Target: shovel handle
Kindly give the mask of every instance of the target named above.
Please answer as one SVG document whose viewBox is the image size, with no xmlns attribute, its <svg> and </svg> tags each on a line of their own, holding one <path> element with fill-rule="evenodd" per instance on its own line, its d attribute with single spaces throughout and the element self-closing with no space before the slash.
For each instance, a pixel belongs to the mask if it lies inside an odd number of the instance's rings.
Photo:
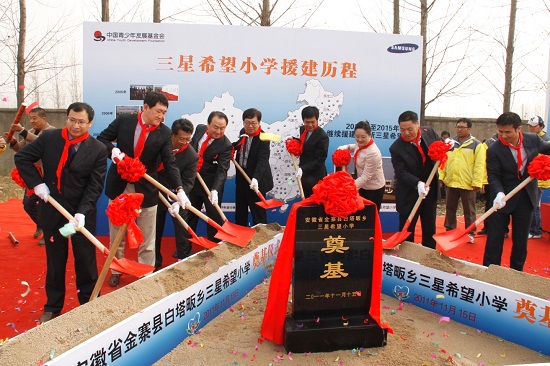
<svg viewBox="0 0 550 366">
<path fill-rule="evenodd" d="M 24 103 L 22 103 L 19 107 L 15 117 L 12 123 L 13 124 L 19 124 L 23 113 L 26 110 L 24 109 L 28 106 Z M 8 133 L 7 140 L 6 142 L 9 143 L 13 136 L 15 131 L 11 129 L 10 130 Z"/>
<path fill-rule="evenodd" d="M 109 255 L 110 253 L 108 249 L 93 235 L 92 235 L 84 226 L 76 230 L 79 231 L 94 245 L 104 254 Z M 62 214 L 68 221 L 72 221 L 76 226 L 77 222 L 75 218 L 58 202 L 50 195 L 48 198 L 48 202 Z"/>
<path fill-rule="evenodd" d="M 196 175 L 197 178 L 206 193 L 208 198 L 210 199 L 210 191 L 206 184 L 202 178 L 199 172 L 197 172 Z M 213 205 L 221 217 L 224 222 L 228 220 L 219 206 L 218 203 L 213 204 Z"/>
<path fill-rule="evenodd" d="M 235 166 L 243 176 L 248 183 L 249 184 L 251 184 L 251 180 L 242 167 L 237 162 L 234 157 L 232 160 Z M 264 196 L 263 195 L 258 189 L 257 187 L 254 187 L 254 191 L 258 196 L 264 204 L 268 204 L 267 203 Z"/>
<path fill-rule="evenodd" d="M 416 202 L 407 219 L 408 222 L 410 223 L 413 219 L 420 206 L 421 203 L 425 196 L 424 194 L 421 194 L 418 198 Z M 435 175 L 440 164 L 439 160 L 435 162 L 435 163 L 426 182 L 425 181 L 425 185 L 429 186 L 431 183 Z"/>
<path fill-rule="evenodd" d="M 301 181 L 301 177 L 298 177 L 297 179 L 299 187 L 300 194 L 302 199 L 304 199 L 305 195 L 304 194 L 303 187 Z M 294 154 L 290 154 L 293 162 L 294 168 L 297 173 L 298 170 L 298 166 L 296 160 L 296 158 Z"/>
<path fill-rule="evenodd" d="M 207 216 L 188 203 L 184 208 L 187 209 L 194 214 L 218 230 L 223 230 L 219 224 L 212 220 Z M 177 201 L 179 200 L 176 194 L 175 194 L 163 185 L 146 173 L 143 176 L 143 178 L 163 192 L 170 196 L 173 199 Z"/>
<path fill-rule="evenodd" d="M 196 239 L 198 238 L 196 234 L 195 233 L 183 219 L 180 214 L 176 212 L 177 213 L 174 213 L 176 218 L 178 221 L 182 226 L 192 237 Z M 159 192 L 159 199 L 163 202 L 165 206 L 169 209 L 172 208 L 170 204 L 164 196 Z"/>
</svg>

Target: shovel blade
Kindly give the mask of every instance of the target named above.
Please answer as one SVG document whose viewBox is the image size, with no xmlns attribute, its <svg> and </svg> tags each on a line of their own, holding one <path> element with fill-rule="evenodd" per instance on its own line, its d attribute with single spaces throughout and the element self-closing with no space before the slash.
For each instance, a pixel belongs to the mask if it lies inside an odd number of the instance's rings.
<svg viewBox="0 0 550 366">
<path fill-rule="evenodd" d="M 399 244 L 401 244 L 411 233 L 405 230 L 396 233 L 384 241 L 383 240 L 382 247 L 384 249 L 392 249 Z"/>
<path fill-rule="evenodd" d="M 226 242 L 236 245 L 240 247 L 246 247 L 248 244 L 251 238 L 251 236 L 247 235 L 246 237 L 241 235 L 242 236 L 235 236 L 231 235 L 226 232 L 222 231 L 218 231 L 215 236 L 215 238 L 219 239 Z"/>
<path fill-rule="evenodd" d="M 232 236 L 237 237 L 237 241 L 242 237 L 242 241 L 246 241 L 247 244 L 254 235 L 255 235 L 256 231 L 255 229 L 235 224 L 228 221 L 225 221 L 221 228 L 227 233 Z"/>
<path fill-rule="evenodd" d="M 152 266 L 132 261 L 125 258 L 119 259 L 113 257 L 113 261 L 110 266 L 111 269 L 119 272 L 132 275 L 137 277 L 141 277 L 154 271 L 154 266 Z"/>
<path fill-rule="evenodd" d="M 455 229 L 447 232 L 437 234 L 433 235 L 433 237 L 437 244 L 440 248 L 442 252 L 446 252 L 457 247 L 458 246 L 469 242 L 471 238 L 467 235 L 468 231 Z"/>
<path fill-rule="evenodd" d="M 197 237 L 195 238 L 191 238 L 188 240 L 206 249 L 211 249 L 216 247 L 220 244 L 215 243 L 211 241 L 206 238 L 201 237 Z"/>
<path fill-rule="evenodd" d="M 274 199 L 267 199 L 269 200 L 265 200 L 256 202 L 257 205 L 265 209 L 269 209 L 279 207 L 283 205 L 284 203 L 280 201 L 278 201 Z"/>
</svg>

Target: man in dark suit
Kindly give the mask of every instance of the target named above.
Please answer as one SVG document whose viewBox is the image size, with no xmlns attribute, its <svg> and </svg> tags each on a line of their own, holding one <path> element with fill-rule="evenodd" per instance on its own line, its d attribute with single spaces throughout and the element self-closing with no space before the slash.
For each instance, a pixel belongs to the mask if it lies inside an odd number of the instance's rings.
<svg viewBox="0 0 550 366">
<path fill-rule="evenodd" d="M 192 206 L 200 210 L 204 204 L 207 215 L 222 226 L 223 221 L 213 204 L 216 203 L 221 205 L 223 194 L 224 186 L 231 159 L 232 145 L 229 139 L 224 135 L 228 122 L 227 116 L 223 112 L 215 111 L 210 113 L 207 120 L 207 125 L 199 124 L 196 129 L 190 144 L 198 152 L 199 160 L 197 171 L 198 171 L 210 191 L 210 199 L 201 184 L 196 180 L 189 196 Z M 195 231 L 198 223 L 198 217 L 190 212 L 188 224 Z M 208 225 L 207 232 L 208 239 L 214 242 L 219 242 L 214 237 L 216 230 Z"/>
<path fill-rule="evenodd" d="M 127 155 L 140 160 L 146 168 L 146 173 L 154 179 L 158 178 L 157 170 L 159 156 L 164 168 L 171 188 L 176 191 L 182 208 L 189 201 L 183 189 L 179 171 L 172 153 L 171 132 L 170 128 L 163 124 L 168 105 L 168 100 L 166 96 L 159 92 L 150 91 L 145 94 L 143 109 L 139 114 L 121 114 L 98 136 L 98 140 L 104 143 L 107 147 L 114 163 L 123 159 Z M 137 220 L 137 224 L 144 236 L 144 242 L 138 246 L 138 262 L 155 266 L 155 259 L 156 213 L 158 201 L 158 189 L 150 183 L 143 180 L 134 183 L 130 183 L 123 179 L 117 171 L 116 164 L 111 164 L 107 175 L 105 193 L 111 201 L 123 193 L 142 193 L 144 197 L 141 208 L 141 213 Z M 120 273 L 113 271 L 108 284 L 112 287 L 118 286 L 120 279 Z M 111 246 L 120 228 L 109 223 Z M 124 257 L 124 243 L 121 243 L 115 256 L 120 259 Z M 117 146 L 112 145 L 116 140 Z"/>
<path fill-rule="evenodd" d="M 195 181 L 198 161 L 198 156 L 195 150 L 189 145 L 194 128 L 192 122 L 186 119 L 179 119 L 174 121 L 171 128 L 172 132 L 172 143 L 175 160 L 180 172 L 181 179 L 184 192 L 189 195 Z M 172 217 L 175 231 L 176 251 L 175 256 L 179 259 L 184 259 L 192 254 L 192 246 L 188 239 L 189 235 L 176 218 Z M 160 268 L 162 264 L 161 244 L 167 210 L 165 204 L 159 204 L 156 217 L 155 264 L 156 269 Z M 161 162 L 158 168 L 159 182 L 165 186 L 170 185 L 165 174 L 164 166 Z M 188 211 L 180 207 L 179 202 L 174 202 L 171 209 L 180 214 L 184 220 L 188 219 L 187 215 Z M 173 211 L 169 214 L 173 215 Z"/>
<path fill-rule="evenodd" d="M 433 128 L 420 126 L 417 114 L 411 111 L 405 111 L 399 116 L 398 120 L 401 136 L 391 145 L 390 150 L 391 159 L 394 170 L 395 178 L 396 209 L 399 214 L 399 228 L 402 229 L 416 202 L 419 195 L 424 194 L 424 199 L 409 226 L 411 233 L 406 240 L 414 242 L 414 234 L 417 221 L 420 216 L 422 229 L 422 245 L 434 249 L 436 244 L 432 236 L 436 233 L 437 193 L 439 185 L 437 173 L 428 187 L 425 183 L 435 163 L 428 155 L 428 148 L 433 142 L 441 140 Z"/>
<path fill-rule="evenodd" d="M 41 324 L 59 315 L 64 305 L 65 291 L 65 276 L 68 253 L 68 239 L 60 234 L 59 229 L 68 222 L 53 206 L 47 203 L 50 195 L 74 216 L 77 222 L 76 229 L 85 226 L 91 233 L 95 233 L 96 221 L 96 205 L 102 191 L 106 168 L 107 150 L 104 145 L 88 134 L 94 115 L 94 110 L 88 104 L 77 102 L 68 106 L 66 127 L 62 129 L 44 131 L 34 142 L 23 147 L 15 156 L 15 163 L 21 176 L 28 187 L 33 187 L 34 193 L 41 199 L 39 217 L 44 232 L 47 262 L 46 287 L 47 302 L 44 307 L 44 312 L 40 318 Z M 78 231 L 71 239 L 74 258 L 79 304 L 88 302 L 98 277 L 96 259 L 95 246 Z M 43 177 L 33 164 L 42 159 Z"/>
<path fill-rule="evenodd" d="M 312 188 L 317 184 L 319 180 L 323 179 L 327 174 L 325 163 L 328 154 L 329 140 L 328 136 L 322 128 L 319 128 L 318 122 L 319 116 L 319 109 L 314 106 L 309 106 L 304 108 L 301 112 L 303 123 L 299 130 L 300 134 L 300 139 L 302 146 L 302 153 L 299 159 L 299 168 L 296 176 L 301 179 L 305 199 L 313 194 Z"/>
<path fill-rule="evenodd" d="M 527 255 L 527 243 L 533 210 L 538 204 L 538 190 L 536 178 L 507 201 L 503 200 L 504 196 L 511 191 L 529 176 L 528 167 L 532 160 L 539 154 L 550 155 L 550 142 L 543 141 L 537 134 L 522 133 L 521 118 L 516 113 L 506 112 L 498 117 L 496 123 L 499 139 L 492 144 L 487 151 L 487 167 L 488 181 L 490 186 L 491 198 L 498 211 L 489 216 L 486 223 L 487 237 L 483 265 L 488 266 L 492 264 L 500 265 L 503 248 L 504 236 L 510 217 L 512 221 L 512 239 L 513 243 L 510 260 L 510 268 L 522 271 Z"/>
<path fill-rule="evenodd" d="M 241 137 L 234 145 L 237 152 L 235 159 L 244 170 L 251 180 L 249 185 L 243 175 L 238 172 L 236 174 L 236 194 L 235 223 L 244 226 L 249 226 L 248 213 L 248 208 L 250 208 L 253 226 L 260 223 L 267 223 L 267 219 L 266 210 L 256 204 L 260 199 L 254 190 L 257 189 L 264 195 L 273 188 L 273 181 L 271 169 L 269 164 L 270 152 L 270 141 L 262 141 L 259 136 L 262 131 L 260 125 L 262 115 L 260 111 L 254 108 L 250 108 L 243 112 L 243 123 L 244 127 L 239 133 Z"/>
</svg>

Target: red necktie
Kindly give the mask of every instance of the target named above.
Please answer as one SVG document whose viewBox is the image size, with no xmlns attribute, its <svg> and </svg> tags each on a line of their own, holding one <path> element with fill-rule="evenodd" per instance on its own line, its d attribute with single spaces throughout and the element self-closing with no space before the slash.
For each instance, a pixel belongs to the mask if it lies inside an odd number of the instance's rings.
<svg viewBox="0 0 550 366">
<path fill-rule="evenodd" d="M 498 136 L 501 143 L 517 151 L 517 169 L 518 179 L 520 179 L 520 170 L 523 164 L 521 151 L 523 136 L 521 132 L 519 132 L 519 140 L 517 146 L 512 145 L 504 140 L 503 140 L 502 136 Z"/>
<path fill-rule="evenodd" d="M 189 145 L 187 142 L 186 144 L 179 149 L 175 149 L 172 151 L 173 155 L 176 155 L 186 150 Z M 163 170 L 164 168 L 164 166 L 162 162 L 161 162 L 157 168 L 157 172 L 159 172 Z"/>
<path fill-rule="evenodd" d="M 300 136 L 300 140 L 302 147 L 302 149 L 304 145 L 306 140 L 308 131 L 307 131 L 304 126 L 304 130 L 303 132 Z M 319 126 L 317 125 L 311 132 L 315 131 Z"/>
<path fill-rule="evenodd" d="M 86 139 L 89 135 L 88 131 L 83 135 L 77 138 L 70 140 L 69 141 L 68 130 L 66 127 L 61 130 L 61 135 L 65 141 L 65 143 L 62 154 L 59 161 L 56 173 L 57 177 L 57 188 L 59 192 L 61 189 L 61 177 L 62 171 L 68 159 L 69 153 L 69 148 Z"/>
<path fill-rule="evenodd" d="M 139 124 L 141 127 L 141 131 L 139 136 L 138 141 L 134 150 L 134 158 L 139 158 L 141 154 L 143 151 L 146 137 L 149 132 L 153 131 L 158 127 L 156 126 L 151 126 L 153 125 L 145 126 L 145 125 L 142 120 L 142 112 L 138 112 L 138 120 Z"/>
<path fill-rule="evenodd" d="M 202 144 L 199 151 L 199 161 L 197 167 L 197 171 L 201 172 L 200 171 L 202 167 L 203 161 L 203 156 L 205 151 L 208 146 L 208 142 L 210 141 L 211 137 L 212 136 L 209 136 L 207 132 L 205 132 L 207 137 L 206 138 Z"/>
<path fill-rule="evenodd" d="M 356 163 L 359 152 L 360 151 L 367 148 L 371 146 L 374 142 L 373 138 L 371 137 L 370 141 L 364 146 L 356 150 L 353 157 L 354 161 L 354 166 L 357 167 L 357 163 Z"/>
<path fill-rule="evenodd" d="M 421 135 L 421 131 L 422 130 L 418 129 L 418 133 L 416 139 L 411 141 L 410 142 L 415 144 L 420 154 L 422 159 L 422 163 L 425 164 L 426 160 L 426 156 L 421 146 L 420 141 Z M 403 137 L 403 135 L 401 135 L 401 138 L 405 141 Z"/>
</svg>

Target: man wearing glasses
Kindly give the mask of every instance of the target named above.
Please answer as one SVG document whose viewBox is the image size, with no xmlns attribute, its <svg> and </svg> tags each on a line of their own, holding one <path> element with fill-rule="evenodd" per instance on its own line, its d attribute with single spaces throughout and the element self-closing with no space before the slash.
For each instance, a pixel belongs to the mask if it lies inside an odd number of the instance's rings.
<svg viewBox="0 0 550 366">
<path fill-rule="evenodd" d="M 110 166 L 107 176 L 105 193 L 111 201 L 123 193 L 142 193 L 144 196 L 137 224 L 144 236 L 144 242 L 138 247 L 138 262 L 152 266 L 155 264 L 156 213 L 158 201 L 158 188 L 147 182 L 141 180 L 130 184 L 117 173 L 116 162 L 122 160 L 126 155 L 140 160 L 146 168 L 146 173 L 154 179 L 158 178 L 157 168 L 160 160 L 163 164 L 165 172 L 171 187 L 176 190 L 180 205 L 184 207 L 189 200 L 183 189 L 179 170 L 175 162 L 171 140 L 171 129 L 163 124 L 168 107 L 168 99 L 163 93 L 151 91 L 146 93 L 144 100 L 143 110 L 137 114 L 121 114 L 104 130 L 99 134 L 98 139 L 106 145 L 114 164 Z M 120 284 L 120 273 L 113 271 L 108 283 L 112 288 Z M 110 244 L 112 245 L 120 227 L 115 226 L 109 223 L 110 235 Z M 119 259 L 124 258 L 124 246 L 122 242 L 115 255 Z"/>
<path fill-rule="evenodd" d="M 171 128 L 172 134 L 172 152 L 180 172 L 181 179 L 184 192 L 189 195 L 195 181 L 198 161 L 198 156 L 195 150 L 189 144 L 193 133 L 194 127 L 191 121 L 184 119 L 179 119 L 174 121 Z M 189 235 L 176 218 L 172 218 L 175 231 L 176 251 L 173 256 L 181 260 L 192 254 L 192 246 L 188 239 Z M 162 265 L 161 243 L 164 228 L 167 209 L 164 204 L 158 204 L 156 220 L 155 261 L 155 269 L 159 269 Z M 170 215 L 175 216 L 176 211 L 187 221 L 188 211 L 180 207 L 179 203 L 175 201 L 172 205 Z M 169 185 L 164 167 L 159 157 L 159 165 L 157 169 L 159 176 L 159 182 L 165 186 Z"/>
<path fill-rule="evenodd" d="M 262 115 L 260 111 L 254 108 L 250 108 L 243 112 L 243 124 L 244 128 L 240 130 L 240 137 L 238 141 L 233 144 L 236 151 L 236 161 L 244 170 L 251 180 L 249 185 L 243 175 L 238 172 L 236 174 L 236 196 L 235 221 L 237 225 L 249 226 L 248 213 L 249 207 L 252 217 L 252 225 L 263 223 L 267 223 L 267 219 L 266 210 L 256 204 L 260 199 L 255 191 L 258 190 L 264 195 L 273 188 L 273 181 L 271 169 L 269 164 L 270 152 L 270 141 L 262 141 L 259 136 L 262 131 L 260 125 Z"/>
<path fill-rule="evenodd" d="M 480 190 L 483 184 L 485 173 L 485 167 L 486 151 L 481 142 L 471 135 L 472 121 L 467 118 L 460 118 L 456 124 L 456 135 L 452 140 L 453 148 L 447 153 L 448 160 L 443 170 L 439 170 L 440 178 L 446 186 L 446 212 L 444 225 L 447 230 L 454 230 L 457 226 L 457 210 L 459 199 L 462 203 L 465 223 L 465 228 L 470 226 L 476 219 L 476 211 L 475 207 L 476 191 Z M 469 233 L 470 243 L 474 244 L 475 229 Z"/>
<path fill-rule="evenodd" d="M 98 199 L 102 192 L 106 170 L 107 150 L 104 145 L 91 136 L 88 132 L 94 117 L 94 110 L 88 104 L 78 102 L 70 105 L 67 110 L 66 128 L 45 131 L 32 143 L 24 146 L 15 156 L 15 164 L 27 186 L 33 188 L 35 194 L 44 202 L 40 201 L 39 219 L 44 231 L 47 265 L 46 283 L 45 287 L 47 298 L 43 313 L 39 321 L 43 323 L 57 317 L 62 311 L 65 295 L 65 277 L 68 254 L 68 239 L 58 231 L 68 222 L 48 201 L 50 196 L 60 203 L 76 219 L 77 223 L 72 223 L 76 229 L 86 227 L 93 235 L 96 225 L 96 209 Z M 77 294 L 80 304 L 88 302 L 98 277 L 95 246 L 78 231 L 71 238 L 75 266 Z M 36 168 L 35 162 L 42 161 L 43 177 Z"/>
</svg>

